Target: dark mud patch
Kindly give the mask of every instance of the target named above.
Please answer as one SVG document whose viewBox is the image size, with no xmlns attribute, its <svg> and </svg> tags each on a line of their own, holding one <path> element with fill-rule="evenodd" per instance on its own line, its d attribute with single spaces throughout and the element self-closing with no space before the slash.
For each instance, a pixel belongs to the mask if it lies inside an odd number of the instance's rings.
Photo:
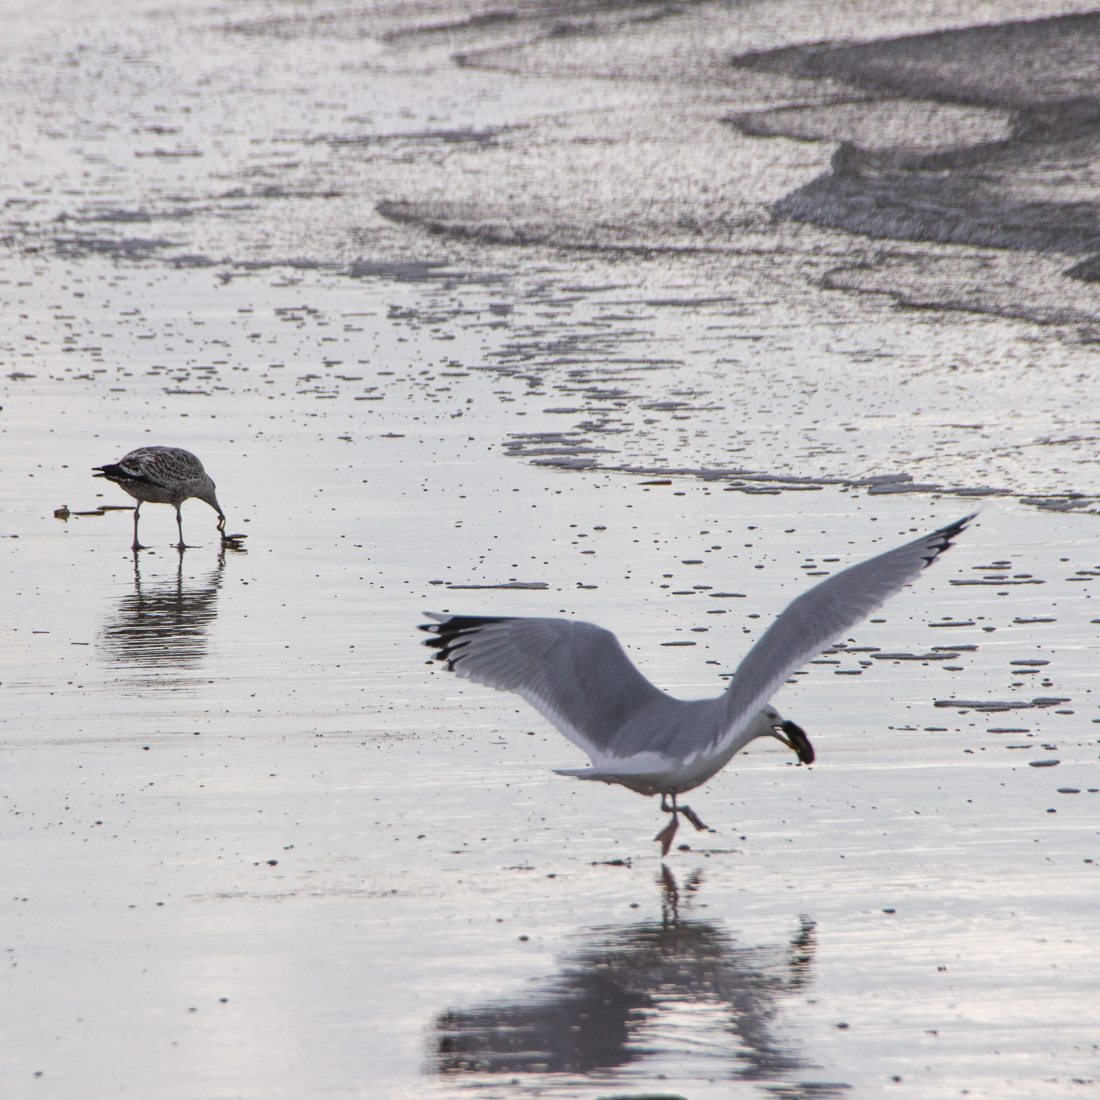
<svg viewBox="0 0 1100 1100">
<path fill-rule="evenodd" d="M 548 582 L 508 582 L 495 584 L 478 583 L 470 584 L 446 584 L 446 590 L 452 590 L 511 589 L 541 591 L 548 590 L 549 586 Z"/>
<path fill-rule="evenodd" d="M 777 216 L 845 230 L 876 239 L 886 238 L 1008 249 L 1078 253 L 1100 249 L 1100 206 L 1094 201 L 1056 202 L 1033 193 L 1012 194 L 1021 176 L 1072 172 L 1072 162 L 1100 160 L 1100 145 L 1092 141 L 1056 151 L 1006 141 L 996 147 L 960 152 L 925 154 L 899 150 L 865 150 L 843 143 L 832 159 L 831 173 L 814 181 L 777 203 L 772 209 Z"/>
<path fill-rule="evenodd" d="M 784 133 L 790 137 L 841 141 L 829 173 L 796 190 L 772 207 L 776 216 L 857 233 L 864 236 L 1007 249 L 1083 253 L 1100 249 L 1100 199 L 1093 180 L 1100 155 L 1100 102 L 1093 77 L 1100 59 L 1100 13 L 943 31 L 854 45 L 823 43 L 745 55 L 732 60 L 737 68 L 827 82 L 834 91 L 848 87 L 857 99 L 903 100 L 900 111 L 881 110 L 879 124 L 868 118 L 852 141 L 852 119 L 820 110 L 769 112 L 759 119 L 746 114 L 730 120 L 747 134 Z M 1001 122 L 996 115 L 966 132 L 939 136 L 940 148 L 930 151 L 895 124 L 916 101 L 1008 113 L 1008 133 L 1000 140 L 988 140 Z"/>
<path fill-rule="evenodd" d="M 429 130 L 348 136 L 344 135 L 321 135 L 308 139 L 307 144 L 324 143 L 335 147 L 403 144 L 426 145 L 492 147 L 498 146 L 501 135 L 517 131 L 524 131 L 525 126 L 478 129 L 470 128 Z"/>
<path fill-rule="evenodd" d="M 602 464 L 597 459 L 576 457 L 582 449 L 564 451 L 562 458 L 550 454 L 532 459 L 532 464 L 568 468 L 596 469 L 609 473 L 621 473 L 657 478 L 691 478 L 706 482 L 724 482 L 723 491 L 749 494 L 818 491 L 828 486 L 865 490 L 869 496 L 912 493 L 972 499 L 978 497 L 1012 497 L 1039 509 L 1050 511 L 1095 511 L 1098 497 L 1075 494 L 1053 497 L 1033 497 L 1008 490 L 985 487 L 948 486 L 938 483 L 917 483 L 907 474 L 875 475 L 863 478 L 811 477 L 775 474 L 751 470 L 721 468 L 653 467 Z M 531 453 L 515 447 L 507 453 L 526 458 Z M 988 583 L 1042 584 L 1039 580 Z M 952 584 L 985 584 L 977 581 L 951 581 Z M 650 484 L 672 484 L 671 480 L 650 482 Z"/>
<path fill-rule="evenodd" d="M 58 255 L 66 259 L 81 259 L 93 256 L 106 256 L 117 259 L 131 261 L 144 261 L 169 248 L 176 247 L 176 242 L 161 238 L 126 238 L 116 239 L 97 237 L 74 236 L 54 238 L 53 245 Z"/>
<path fill-rule="evenodd" d="M 690 255 L 729 250 L 704 238 L 697 244 L 640 243 L 636 225 L 611 221 L 592 223 L 582 220 L 553 220 L 542 207 L 525 210 L 514 208 L 494 212 L 479 204 L 431 201 L 383 200 L 376 205 L 376 211 L 383 217 L 397 224 L 417 227 L 430 235 L 478 245 L 529 248 L 539 246 L 565 251 L 578 251 L 645 258 L 667 255 Z"/>
<path fill-rule="evenodd" d="M 282 199 L 329 199 L 343 197 L 344 191 L 333 188 L 289 188 L 276 185 L 267 185 L 259 188 L 235 188 L 214 196 L 220 200 L 261 199 L 271 200 Z"/>
<path fill-rule="evenodd" d="M 407 260 L 381 261 L 358 260 L 352 263 L 346 272 L 350 278 L 376 278 L 400 282 L 417 283 L 443 280 L 452 281 L 463 277 L 462 273 L 457 272 L 444 261 L 422 261 L 411 259 Z"/>
<path fill-rule="evenodd" d="M 948 313 L 978 313 L 1049 326 L 1077 329 L 1080 345 L 1095 343 L 1095 326 L 1100 317 L 1100 299 L 1085 280 L 1067 280 L 1064 257 L 1042 253 L 980 252 L 961 247 L 949 254 L 914 254 L 883 251 L 871 259 L 830 269 L 819 282 L 823 289 L 887 296 L 903 309 Z"/>
<path fill-rule="evenodd" d="M 914 99 L 1025 109 L 1041 104 L 1055 105 L 1095 95 L 1095 66 L 1099 48 L 1100 12 L 1033 20 L 1005 22 L 874 41 L 857 45 L 823 42 L 740 55 L 731 61 L 736 67 L 805 79 L 832 79 L 856 88 Z"/>
<path fill-rule="evenodd" d="M 985 701 L 949 699 L 943 700 L 935 700 L 934 706 L 938 708 L 953 708 L 961 710 L 973 710 L 977 712 L 998 712 L 1021 709 L 1043 709 L 1069 702 L 1067 698 L 1051 698 L 1041 697 L 1026 701 Z"/>
</svg>

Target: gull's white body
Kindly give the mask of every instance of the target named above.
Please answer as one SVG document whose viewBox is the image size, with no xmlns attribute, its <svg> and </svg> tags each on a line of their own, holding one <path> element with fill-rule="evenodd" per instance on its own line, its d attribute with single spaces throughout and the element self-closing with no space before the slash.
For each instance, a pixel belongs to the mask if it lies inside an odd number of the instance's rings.
<svg viewBox="0 0 1100 1100">
<path fill-rule="evenodd" d="M 661 752 L 643 751 L 623 759 L 592 757 L 592 767 L 579 769 L 555 769 L 556 774 L 589 780 L 618 784 L 644 795 L 683 793 L 698 787 L 723 768 L 730 759 L 751 741 L 761 736 L 773 736 L 782 719 L 773 707 L 765 707 L 752 717 L 740 733 L 696 752 L 682 762 Z M 701 700 L 677 717 L 690 723 L 690 728 L 710 728 L 718 719 L 697 704 L 717 703 L 721 700 Z"/>
<path fill-rule="evenodd" d="M 636 670 L 612 633 L 592 624 L 552 618 L 484 618 L 430 614 L 435 623 L 420 628 L 437 636 L 427 642 L 458 676 L 521 695 L 591 758 L 591 768 L 563 770 L 558 774 L 622 785 L 645 795 L 674 795 L 690 790 L 709 779 L 749 742 L 760 736 L 776 736 L 810 762 L 814 752 L 800 729 L 782 718 L 767 701 L 797 668 L 905 586 L 942 553 L 974 516 L 835 574 L 792 601 L 740 663 L 726 691 L 716 698 L 682 702 L 659 690 Z M 801 736 L 802 749 L 791 728 Z"/>
</svg>

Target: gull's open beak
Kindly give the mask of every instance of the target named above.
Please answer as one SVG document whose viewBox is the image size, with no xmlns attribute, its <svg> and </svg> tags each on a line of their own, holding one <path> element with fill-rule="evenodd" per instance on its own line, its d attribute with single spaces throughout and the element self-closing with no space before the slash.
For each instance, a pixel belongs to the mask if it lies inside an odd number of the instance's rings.
<svg viewBox="0 0 1100 1100">
<path fill-rule="evenodd" d="M 804 730 L 792 721 L 786 720 L 774 727 L 773 735 L 797 754 L 800 763 L 811 764 L 815 758 L 814 750 Z"/>
</svg>

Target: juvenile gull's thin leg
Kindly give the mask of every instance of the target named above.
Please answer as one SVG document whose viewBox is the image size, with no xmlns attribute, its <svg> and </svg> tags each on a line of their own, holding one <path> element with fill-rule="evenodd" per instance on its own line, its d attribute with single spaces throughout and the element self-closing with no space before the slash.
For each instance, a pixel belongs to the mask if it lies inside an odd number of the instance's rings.
<svg viewBox="0 0 1100 1100">
<path fill-rule="evenodd" d="M 177 523 L 179 536 L 178 549 L 183 550 L 186 548 L 182 533 L 182 523 L 181 510 L 179 505 L 176 506 L 177 518 Z"/>
<path fill-rule="evenodd" d="M 132 550 L 136 551 L 144 548 L 140 543 L 138 537 L 138 526 L 140 506 L 140 500 L 134 508 L 134 533 Z"/>
</svg>

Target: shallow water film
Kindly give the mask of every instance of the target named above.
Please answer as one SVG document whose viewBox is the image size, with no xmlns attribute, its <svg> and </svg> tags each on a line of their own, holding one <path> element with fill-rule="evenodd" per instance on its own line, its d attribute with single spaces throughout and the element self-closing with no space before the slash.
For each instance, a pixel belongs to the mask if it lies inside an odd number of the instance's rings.
<svg viewBox="0 0 1100 1100">
<path fill-rule="evenodd" d="M 5 4 L 0 59 L 0 470 L 0 757 L 2 761 L 0 1095 L 48 1100 L 311 1100 L 324 1097 L 653 1100 L 1086 1096 L 1100 1084 L 1100 601 L 1100 190 L 1100 17 L 1085 3 L 538 2 L 534 3 L 56 2 Z M 978 510 L 970 529 L 910 586 L 791 675 L 772 700 L 815 744 L 812 767 L 772 739 L 757 740 L 689 798 L 708 831 L 683 824 L 666 859 L 652 838 L 667 820 L 656 799 L 552 774 L 588 761 L 524 700 L 454 677 L 421 646 L 423 613 L 568 617 L 612 629 L 644 675 L 679 698 L 715 697 L 778 612 L 813 583 Z M 191 450 L 216 483 L 228 540 L 202 500 L 172 507 L 145 503 L 134 552 L 132 497 L 91 471 L 150 444 Z"/>
</svg>

